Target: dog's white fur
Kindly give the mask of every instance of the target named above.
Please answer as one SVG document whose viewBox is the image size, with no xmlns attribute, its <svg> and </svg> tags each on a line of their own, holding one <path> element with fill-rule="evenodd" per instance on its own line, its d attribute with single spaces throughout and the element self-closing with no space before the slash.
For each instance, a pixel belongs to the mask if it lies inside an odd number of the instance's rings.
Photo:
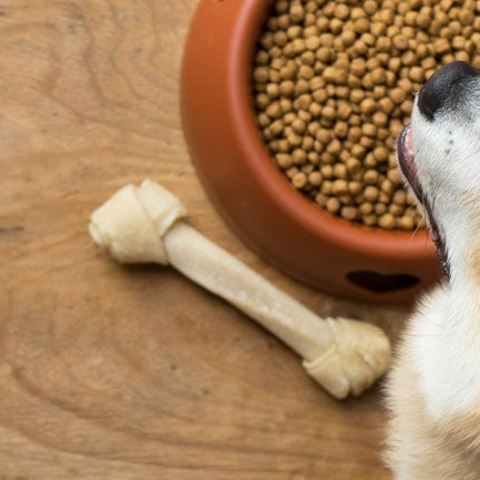
<svg viewBox="0 0 480 480">
<path fill-rule="evenodd" d="M 387 430 L 388 461 L 397 480 L 480 480 L 480 76 L 468 93 L 469 101 L 460 103 L 455 110 L 442 112 L 432 122 L 421 115 L 416 101 L 412 115 L 412 130 L 415 161 L 422 190 L 431 205 L 438 228 L 447 246 L 451 277 L 423 298 L 410 321 L 394 362 L 387 387 L 387 404 L 391 415 Z"/>
</svg>

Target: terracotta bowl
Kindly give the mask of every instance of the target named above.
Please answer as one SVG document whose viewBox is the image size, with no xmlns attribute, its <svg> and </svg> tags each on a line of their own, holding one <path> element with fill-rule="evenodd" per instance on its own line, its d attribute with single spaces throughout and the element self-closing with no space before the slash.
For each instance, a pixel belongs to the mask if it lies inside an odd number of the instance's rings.
<svg viewBox="0 0 480 480">
<path fill-rule="evenodd" d="M 185 135 L 196 171 L 210 199 L 231 228 L 246 244 L 284 272 L 311 286 L 337 295 L 376 301 L 409 301 L 422 289 L 436 281 L 441 276 L 434 249 L 425 231 L 413 232 L 392 232 L 362 226 L 331 216 L 295 190 L 274 164 L 262 140 L 255 121 L 250 78 L 255 46 L 273 0 L 202 0 L 195 14 L 187 40 L 183 62 L 181 93 L 182 116 Z"/>
</svg>

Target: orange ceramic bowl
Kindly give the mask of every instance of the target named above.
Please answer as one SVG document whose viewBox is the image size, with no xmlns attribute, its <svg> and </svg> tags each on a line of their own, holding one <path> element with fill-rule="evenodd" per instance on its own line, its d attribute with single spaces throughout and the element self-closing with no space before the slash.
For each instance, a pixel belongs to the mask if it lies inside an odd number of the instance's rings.
<svg viewBox="0 0 480 480">
<path fill-rule="evenodd" d="M 181 104 L 184 132 L 196 171 L 210 199 L 231 228 L 245 243 L 281 270 L 310 286 L 338 295 L 367 300 L 395 302 L 411 300 L 419 291 L 438 280 L 440 272 L 434 248 L 425 231 L 413 232 L 393 232 L 361 226 L 332 216 L 298 193 L 274 164 L 261 138 L 256 122 L 251 93 L 251 73 L 256 42 L 273 0 L 201 0 L 192 22 L 184 53 L 181 87 Z"/>
</svg>

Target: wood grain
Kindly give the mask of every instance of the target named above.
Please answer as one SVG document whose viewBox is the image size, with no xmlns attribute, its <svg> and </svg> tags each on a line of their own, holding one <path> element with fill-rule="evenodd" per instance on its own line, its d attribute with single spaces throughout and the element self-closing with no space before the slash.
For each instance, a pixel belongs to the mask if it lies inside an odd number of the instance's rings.
<svg viewBox="0 0 480 480">
<path fill-rule="evenodd" d="M 379 457 L 384 416 L 378 390 L 342 403 L 333 400 L 305 375 L 296 356 L 246 317 L 168 268 L 119 266 L 94 247 L 87 232 L 89 214 L 120 186 L 149 177 L 158 181 L 182 198 L 190 213 L 190 222 L 199 230 L 321 315 L 352 315 L 384 327 L 394 339 L 409 308 L 371 305 L 329 297 L 295 282 L 273 269 L 241 244 L 226 227 L 207 201 L 189 160 L 183 138 L 179 110 L 179 75 L 182 47 L 197 0 L 0 0 L 0 162 L 2 177 L 0 203 L 0 480 L 67 479 L 165 479 L 230 480 L 389 479 Z"/>
</svg>

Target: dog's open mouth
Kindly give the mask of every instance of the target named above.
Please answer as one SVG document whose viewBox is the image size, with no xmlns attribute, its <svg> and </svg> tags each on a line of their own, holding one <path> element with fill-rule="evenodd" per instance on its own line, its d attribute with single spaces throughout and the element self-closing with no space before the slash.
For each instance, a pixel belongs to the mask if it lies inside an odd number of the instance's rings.
<svg viewBox="0 0 480 480">
<path fill-rule="evenodd" d="M 423 204 L 423 196 L 417 174 L 417 169 L 414 158 L 411 124 L 407 124 L 402 131 L 397 142 L 397 154 L 399 165 L 404 176 L 408 182 L 419 202 Z"/>
<path fill-rule="evenodd" d="M 403 130 L 400 135 L 397 142 L 397 157 L 400 168 L 404 176 L 425 212 L 428 219 L 429 226 L 432 232 L 432 237 L 437 249 L 437 255 L 445 273 L 449 276 L 449 265 L 447 252 L 445 243 L 434 217 L 432 208 L 430 203 L 423 194 L 417 173 L 417 167 L 415 163 L 414 151 L 412 137 L 412 129 L 409 123 Z"/>
</svg>

